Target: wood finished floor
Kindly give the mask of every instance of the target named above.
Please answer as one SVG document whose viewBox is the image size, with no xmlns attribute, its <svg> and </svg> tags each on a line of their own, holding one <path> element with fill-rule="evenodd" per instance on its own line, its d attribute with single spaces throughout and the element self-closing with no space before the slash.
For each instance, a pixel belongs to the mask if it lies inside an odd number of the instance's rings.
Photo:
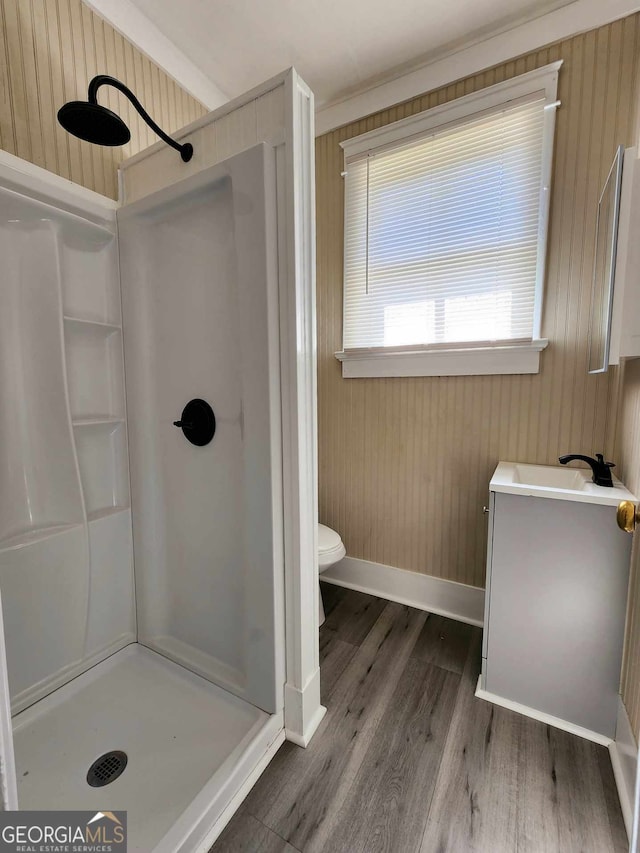
<svg viewBox="0 0 640 853">
<path fill-rule="evenodd" d="M 628 845 L 607 749 L 480 700 L 473 696 L 480 667 L 481 629 L 323 583 L 322 588 L 327 617 L 320 633 L 322 698 L 328 713 L 307 750 L 285 742 L 213 848 L 212 853 L 464 853 L 625 853 Z"/>
</svg>

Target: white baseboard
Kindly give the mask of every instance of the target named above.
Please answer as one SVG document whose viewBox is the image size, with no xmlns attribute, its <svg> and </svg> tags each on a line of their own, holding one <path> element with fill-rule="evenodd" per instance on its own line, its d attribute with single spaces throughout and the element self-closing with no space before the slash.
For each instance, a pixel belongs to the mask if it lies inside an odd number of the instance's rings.
<svg viewBox="0 0 640 853">
<path fill-rule="evenodd" d="M 481 684 L 482 675 L 478 679 L 475 696 L 479 698 L 552 726 L 609 748 L 613 740 L 606 736 L 546 713 L 507 699 L 482 689 Z"/>
<path fill-rule="evenodd" d="M 319 666 L 302 691 L 289 684 L 285 684 L 285 695 L 284 699 L 285 715 L 285 731 L 286 739 L 302 747 L 306 748 L 326 713 L 326 708 L 320 704 L 320 671 Z"/>
<path fill-rule="evenodd" d="M 627 713 L 621 697 L 619 697 L 615 740 L 609 745 L 612 766 L 623 816 L 628 837 L 632 838 L 633 820 L 633 809 L 638 757 L 638 749 Z"/>
<path fill-rule="evenodd" d="M 338 563 L 321 574 L 321 580 L 410 606 L 459 621 L 478 626 L 483 626 L 484 600 L 484 589 L 455 582 L 360 559 L 346 557 Z"/>
</svg>

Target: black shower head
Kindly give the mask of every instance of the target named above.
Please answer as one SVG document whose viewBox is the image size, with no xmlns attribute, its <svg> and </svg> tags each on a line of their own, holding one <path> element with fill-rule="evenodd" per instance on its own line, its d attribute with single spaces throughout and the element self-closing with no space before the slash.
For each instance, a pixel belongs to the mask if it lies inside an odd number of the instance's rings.
<svg viewBox="0 0 640 853">
<path fill-rule="evenodd" d="M 107 146 L 120 146 L 129 142 L 131 135 L 129 129 L 120 117 L 106 107 L 86 101 L 72 101 L 62 106 L 57 114 L 58 120 L 62 127 L 74 136 L 91 143 Z"/>
<path fill-rule="evenodd" d="M 73 101 L 62 106 L 58 112 L 58 120 L 64 129 L 83 140 L 96 144 L 107 146 L 120 146 L 129 142 L 131 135 L 128 127 L 117 114 L 97 103 L 97 93 L 100 86 L 108 85 L 117 89 L 126 96 L 147 124 L 168 144 L 179 152 L 183 161 L 188 162 L 193 154 L 193 146 L 189 143 L 180 144 L 166 134 L 151 118 L 131 91 L 117 79 L 106 75 L 98 75 L 89 82 L 87 101 Z"/>
</svg>

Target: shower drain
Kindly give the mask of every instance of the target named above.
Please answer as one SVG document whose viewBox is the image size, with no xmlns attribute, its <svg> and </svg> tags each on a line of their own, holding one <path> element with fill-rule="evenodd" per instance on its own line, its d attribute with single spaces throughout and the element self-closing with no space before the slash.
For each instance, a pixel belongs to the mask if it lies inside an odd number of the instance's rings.
<svg viewBox="0 0 640 853">
<path fill-rule="evenodd" d="M 128 758 L 125 752 L 116 750 L 104 754 L 94 761 L 90 767 L 87 774 L 87 783 L 93 787 L 100 787 L 108 785 L 121 775 L 127 766 Z"/>
</svg>

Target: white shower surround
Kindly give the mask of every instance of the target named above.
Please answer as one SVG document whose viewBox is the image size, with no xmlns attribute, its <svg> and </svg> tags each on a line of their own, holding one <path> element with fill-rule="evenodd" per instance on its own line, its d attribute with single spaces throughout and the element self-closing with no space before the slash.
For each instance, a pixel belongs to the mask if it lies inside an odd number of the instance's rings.
<svg viewBox="0 0 640 853">
<path fill-rule="evenodd" d="M 80 216 L 53 198 L 50 203 L 13 185 L 9 172 L 0 189 L 0 238 L 3 261 L 2 310 L 0 314 L 0 379 L 5 404 L 0 407 L 4 475 L 0 490 L 0 586 L 5 604 L 4 622 L 12 712 L 19 712 L 136 638 L 135 620 L 118 259 L 115 214 L 110 208 L 96 207 L 93 216 Z"/>
<path fill-rule="evenodd" d="M 281 379 L 283 426 L 283 466 L 285 569 L 286 680 L 285 689 L 285 726 L 288 739 L 305 747 L 326 712 L 320 702 L 320 676 L 317 633 L 317 616 L 319 591 L 317 581 L 317 487 L 315 245 L 314 105 L 312 93 L 294 69 L 290 69 L 173 134 L 178 141 L 190 141 L 195 148 L 192 160 L 184 165 L 165 144 L 159 142 L 121 164 L 121 194 L 123 202 L 131 203 L 156 190 L 202 170 L 262 141 L 276 148 L 279 237 L 278 258 L 279 276 Z M 295 241 L 287 241 L 285 234 L 296 234 Z"/>
<path fill-rule="evenodd" d="M 204 789 L 190 807 L 191 829 L 181 843 L 165 848 L 207 850 L 285 736 L 305 746 L 325 713 L 319 701 L 319 674 L 317 641 L 316 518 L 315 356 L 313 199 L 313 97 L 293 69 L 179 133 L 192 139 L 198 155 L 187 171 L 194 173 L 262 140 L 274 145 L 277 167 L 278 243 L 278 290 L 279 294 L 281 394 L 284 457 L 283 461 L 285 601 L 280 603 L 287 643 L 279 642 L 276 654 L 280 671 L 285 673 L 283 712 L 272 715 L 253 749 L 246 749 L 226 784 L 216 791 Z M 116 204 L 9 155 L 0 154 L 0 169 L 6 184 L 28 190 L 31 197 L 62 202 L 66 209 L 98 223 L 113 221 Z M 174 164 L 159 163 L 167 150 L 155 146 L 125 164 L 122 174 L 123 196 L 131 198 L 134 173 L 138 172 L 138 198 L 159 187 L 151 186 L 140 192 L 140 185 L 155 175 L 166 185 L 186 176 Z M 15 807 L 15 785 L 11 770 L 11 744 L 7 742 L 10 729 L 8 696 L 4 694 L 0 709 L 3 807 Z M 210 145 L 216 134 L 228 144 Z M 247 115 L 252 114 L 252 134 L 247 133 Z M 296 233 L 295 242 L 287 238 L 287 233 Z"/>
<path fill-rule="evenodd" d="M 138 624 L 138 641 L 270 713 L 282 710 L 283 661 L 277 659 L 277 646 L 282 644 L 283 578 L 282 459 L 274 148 L 262 143 L 117 211 L 123 305 Z M 172 424 L 191 398 L 205 399 L 213 406 L 217 425 L 214 439 L 206 449 L 192 446 Z"/>
<path fill-rule="evenodd" d="M 191 853 L 225 805 L 225 793 L 265 755 L 282 725 L 282 714 L 271 716 L 138 643 L 131 644 L 13 718 L 13 731 L 18 779 L 18 806 L 23 809 L 128 810 L 127 840 L 129 853 Z M 90 788 L 85 781 L 86 770 L 95 758 L 116 746 L 129 756 L 126 771 L 106 788 Z"/>
</svg>

